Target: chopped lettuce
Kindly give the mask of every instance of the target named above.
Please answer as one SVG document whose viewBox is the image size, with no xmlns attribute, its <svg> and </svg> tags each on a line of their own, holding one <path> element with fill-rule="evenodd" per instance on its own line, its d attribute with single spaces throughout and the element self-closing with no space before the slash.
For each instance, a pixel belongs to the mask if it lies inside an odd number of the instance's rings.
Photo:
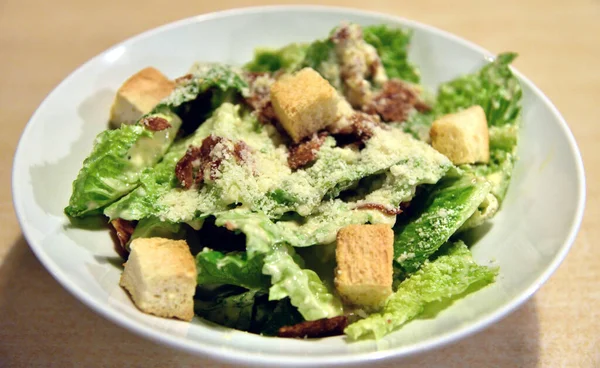
<svg viewBox="0 0 600 368">
<path fill-rule="evenodd" d="M 481 68 L 478 72 L 466 75 L 441 85 L 438 90 L 437 102 L 435 107 L 437 114 L 448 114 L 476 105 L 480 105 L 486 113 L 487 121 L 490 126 L 503 126 L 507 124 L 514 124 L 520 115 L 522 91 L 519 82 L 510 69 L 509 65 L 518 55 L 514 53 L 504 53 L 497 56 L 494 61 Z"/>
<path fill-rule="evenodd" d="M 194 310 L 197 315 L 217 324 L 244 331 L 251 330 L 254 319 L 254 307 L 256 299 L 265 293 L 258 290 L 249 290 L 245 291 L 238 288 L 228 286 L 224 286 L 210 293 L 209 297 L 196 297 L 194 303 Z"/>
<path fill-rule="evenodd" d="M 268 49 L 259 49 L 255 50 L 254 59 L 243 67 L 250 72 L 273 72 L 281 70 L 288 72 L 292 72 L 299 68 L 305 58 L 307 47 L 305 44 L 293 43 L 276 50 Z"/>
<path fill-rule="evenodd" d="M 495 215 L 499 208 L 499 203 L 497 198 L 493 193 L 489 193 L 484 200 L 478 207 L 471 217 L 461 226 L 457 232 L 461 232 L 477 227 L 481 225 L 486 221 L 490 219 Z"/>
<path fill-rule="evenodd" d="M 257 255 L 248 259 L 246 252 L 231 252 L 226 254 L 212 250 L 206 249 L 196 255 L 197 281 L 198 285 L 213 284 L 222 284 L 233 285 L 250 289 L 256 289 L 267 290 L 270 285 L 269 278 L 262 274 L 263 262 L 264 255 Z"/>
<path fill-rule="evenodd" d="M 180 223 L 175 223 L 163 221 L 155 217 L 149 217 L 143 219 L 138 222 L 131 236 L 130 242 L 137 238 L 145 238 L 158 237 L 172 239 L 184 239 L 186 234 L 185 230 Z"/>
<path fill-rule="evenodd" d="M 401 168 L 399 176 L 407 185 L 415 186 L 421 180 L 440 171 L 446 171 L 451 165 L 447 158 L 436 151 L 428 145 L 413 138 L 398 128 L 392 128 L 388 130 L 377 129 L 374 136 L 366 142 L 365 148 L 358 152 L 345 148 L 335 147 L 335 142 L 333 138 L 328 138 L 318 153 L 318 160 L 311 166 L 304 170 L 299 170 L 284 178 L 280 188 L 272 192 L 285 200 L 270 208 L 263 205 L 260 209 L 270 215 L 279 216 L 286 212 L 293 211 L 305 216 L 311 214 L 320 204 L 324 196 L 335 197 L 342 191 L 352 186 L 364 177 L 383 172 L 395 165 L 399 167 L 410 166 L 416 168 L 414 172 L 405 172 Z M 395 185 L 404 185 L 400 180 Z"/>
<path fill-rule="evenodd" d="M 191 135 L 180 141 L 176 142 L 166 154 L 162 161 L 153 168 L 144 171 L 141 176 L 140 185 L 137 189 L 105 209 L 104 214 L 112 219 L 119 218 L 130 220 L 137 220 L 149 217 L 156 217 L 173 222 L 184 222 L 175 216 L 170 217 L 163 214 L 167 210 L 160 200 L 172 191 L 177 191 L 192 194 L 192 191 L 180 191 L 179 184 L 175 175 L 175 168 L 179 160 L 183 157 L 190 146 L 200 146 L 203 140 L 212 133 L 223 134 L 224 131 L 231 129 L 231 126 L 240 125 L 239 108 L 229 103 L 224 103 L 217 109 L 209 119 L 205 122 Z M 181 206 L 186 198 L 179 198 L 178 202 Z M 197 210 L 193 208 L 192 213 Z M 177 202 L 171 205 L 176 206 Z"/>
<path fill-rule="evenodd" d="M 267 275 L 271 276 L 272 285 L 269 291 L 269 300 L 279 300 L 289 297 L 292 305 L 296 307 L 302 316 L 307 320 L 315 320 L 323 318 L 331 318 L 342 314 L 342 306 L 340 301 L 335 295 L 330 292 L 313 270 L 301 268 L 294 258 L 295 254 L 291 247 L 282 244 L 275 247 L 266 255 L 264 262 L 263 273 Z"/>
<path fill-rule="evenodd" d="M 206 68 L 199 68 L 197 72 L 191 74 L 191 78 L 177 86 L 174 91 L 157 106 L 154 110 L 166 107 L 172 110 L 179 113 L 177 109 L 185 105 L 185 104 L 198 98 L 198 96 L 210 90 L 212 92 L 219 91 L 223 92 L 230 91 L 243 92 L 249 87 L 244 79 L 231 67 L 217 64 Z M 217 102 L 213 108 L 219 107 L 221 101 L 214 101 Z M 220 93 L 216 95 L 222 96 Z"/>
<path fill-rule="evenodd" d="M 287 326 L 291 326 L 304 321 L 304 319 L 295 307 L 290 302 L 288 297 L 284 299 L 276 302 L 275 307 L 271 309 L 270 307 L 273 303 L 266 304 L 264 303 L 257 306 L 257 316 L 268 316 L 260 328 L 260 333 L 264 335 L 271 336 L 276 336 L 280 327 Z"/>
<path fill-rule="evenodd" d="M 412 35 L 412 31 L 399 28 L 394 28 L 384 25 L 367 26 L 363 30 L 364 40 L 368 43 L 375 47 L 380 57 L 388 78 L 397 78 L 414 83 L 418 83 L 420 79 L 420 73 L 416 66 L 408 61 L 408 51 Z"/>
<path fill-rule="evenodd" d="M 134 189 L 137 185 L 142 171 L 153 166 L 165 153 L 173 141 L 181 124 L 179 117 L 167 109 L 161 109 L 147 116 L 161 118 L 168 121 L 170 127 L 164 130 L 154 132 L 148 129 L 141 124 L 133 125 L 123 125 L 119 129 L 104 131 L 96 138 L 92 152 L 85 160 L 82 168 L 73 184 L 73 189 L 69 204 L 65 209 L 66 214 L 73 217 L 78 217 L 96 213 L 103 207 L 113 202 Z"/>
<path fill-rule="evenodd" d="M 194 308 L 197 314 L 207 320 L 224 326 L 254 333 L 258 333 L 269 336 L 277 335 L 279 327 L 292 325 L 305 321 L 297 310 L 291 304 L 288 298 L 278 301 L 269 301 L 264 291 L 253 289 L 247 290 L 231 286 L 222 286 L 212 290 L 199 289 L 196 295 Z"/>
<path fill-rule="evenodd" d="M 424 262 L 446 242 L 475 212 L 490 191 L 490 185 L 486 180 L 475 178 L 469 174 L 459 178 L 448 178 L 435 185 L 432 190 L 425 195 L 420 200 L 411 202 L 411 210 L 416 213 L 407 221 L 400 221 L 395 229 L 394 252 L 395 259 L 401 269 L 406 273 L 412 273 L 418 270 Z"/>
<path fill-rule="evenodd" d="M 73 191 L 69 204 L 64 213 L 76 217 L 99 212 L 100 209 L 114 202 L 133 190 L 138 186 L 140 178 L 160 160 L 172 144 L 182 124 L 180 114 L 188 114 L 189 103 L 210 89 L 213 102 L 211 109 L 220 104 L 225 97 L 225 92 L 231 90 L 242 92 L 247 86 L 244 80 L 230 68 L 223 66 L 215 66 L 199 74 L 192 75 L 192 78 L 178 85 L 172 93 L 162 101 L 148 114 L 143 118 L 159 117 L 167 120 L 171 127 L 161 131 L 152 132 L 139 123 L 133 126 L 123 126 L 116 130 L 102 132 L 96 140 L 93 151 L 85 161 L 83 167 L 73 185 Z M 214 93 L 215 89 L 224 93 Z"/>
<path fill-rule="evenodd" d="M 312 68 L 316 70 L 320 69 L 323 63 L 328 61 L 331 59 L 334 52 L 334 44 L 328 39 L 324 40 L 318 40 L 312 43 L 307 47 L 304 59 L 301 66 Z"/>
<path fill-rule="evenodd" d="M 364 336 L 372 336 L 379 339 L 421 314 L 428 304 L 460 295 L 473 285 L 483 286 L 493 282 L 497 273 L 497 269 L 477 265 L 473 259 L 471 253 L 464 243 L 458 242 L 450 247 L 447 254 L 439 256 L 431 262 L 427 261 L 420 270 L 401 283 L 396 292 L 389 297 L 382 311 L 350 325 L 344 330 L 348 337 L 354 340 Z"/>
</svg>

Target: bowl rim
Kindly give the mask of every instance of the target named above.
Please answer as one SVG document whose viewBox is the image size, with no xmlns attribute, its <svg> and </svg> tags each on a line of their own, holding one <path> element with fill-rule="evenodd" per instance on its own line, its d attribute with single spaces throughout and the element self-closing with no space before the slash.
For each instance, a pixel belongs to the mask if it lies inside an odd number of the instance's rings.
<svg viewBox="0 0 600 368">
<path fill-rule="evenodd" d="M 296 366 L 343 365 L 393 358 L 412 356 L 430 350 L 439 348 L 476 333 L 504 318 L 525 302 L 544 284 L 560 265 L 573 245 L 582 222 L 586 198 L 586 185 L 583 161 L 575 139 L 566 122 L 556 107 L 545 94 L 520 72 L 512 68 L 521 83 L 527 86 L 547 107 L 556 118 L 576 161 L 577 197 L 576 209 L 566 238 L 556 255 L 537 279 L 519 295 L 492 312 L 481 316 L 472 323 L 457 328 L 446 333 L 418 343 L 372 352 L 333 355 L 325 357 L 304 356 L 300 359 L 294 355 L 287 356 L 282 354 L 272 355 L 242 351 L 229 347 L 225 349 L 212 349 L 212 346 L 189 340 L 184 337 L 169 335 L 117 313 L 107 304 L 97 303 L 92 296 L 74 284 L 65 272 L 46 254 L 41 245 L 31 241 L 29 226 L 24 217 L 25 212 L 17 198 L 21 198 L 22 194 L 18 181 L 21 176 L 24 140 L 41 111 L 48 101 L 62 86 L 78 76 L 88 65 L 110 53 L 116 49 L 165 31 L 192 23 L 238 15 L 265 12 L 323 12 L 354 15 L 367 15 L 392 22 L 411 26 L 444 37 L 491 58 L 492 53 L 472 42 L 444 30 L 399 16 L 347 7 L 312 5 L 272 5 L 243 7 L 202 14 L 182 19 L 156 27 L 133 36 L 112 46 L 91 58 L 72 72 L 47 94 L 29 120 L 22 132 L 13 159 L 12 178 L 11 183 L 14 209 L 26 240 L 35 255 L 49 272 L 67 291 L 94 311 L 114 323 L 150 340 L 197 355 L 201 354 L 213 359 L 236 364 L 260 364 L 264 366 L 292 365 Z"/>
</svg>

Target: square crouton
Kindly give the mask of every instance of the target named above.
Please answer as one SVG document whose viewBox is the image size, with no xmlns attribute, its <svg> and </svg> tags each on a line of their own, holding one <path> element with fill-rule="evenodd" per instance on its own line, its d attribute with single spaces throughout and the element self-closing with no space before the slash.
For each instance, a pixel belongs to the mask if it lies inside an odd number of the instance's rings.
<svg viewBox="0 0 600 368">
<path fill-rule="evenodd" d="M 352 225 L 342 228 L 337 235 L 336 255 L 337 267 L 335 274 L 335 286 L 342 299 L 354 305 L 375 309 L 381 306 L 392 292 L 393 270 L 393 243 L 394 237 L 392 229 L 382 223 L 377 225 Z"/>
<path fill-rule="evenodd" d="M 483 107 L 476 105 L 465 110 L 452 114 L 446 115 L 434 121 L 430 130 L 430 135 L 433 148 L 446 156 L 456 165 L 464 164 L 483 163 L 487 163 L 490 157 L 489 150 L 489 135 L 487 121 Z"/>
<path fill-rule="evenodd" d="M 161 100 L 169 95 L 175 89 L 175 83 L 169 79 L 159 71 L 152 67 L 148 67 L 138 72 L 125 81 L 118 91 L 111 109 L 110 118 L 110 122 L 113 127 L 118 127 L 122 124 L 134 124 L 143 115 L 151 111 Z"/>
<path fill-rule="evenodd" d="M 285 75 L 276 81 L 271 87 L 270 95 L 275 113 L 284 129 L 296 143 L 331 124 L 336 120 L 337 114 L 338 95 L 336 90 L 312 68 L 305 68 L 293 75 Z"/>
<path fill-rule="evenodd" d="M 195 261 L 186 242 L 182 240 L 173 240 L 161 238 L 139 238 L 132 241 L 130 247 L 131 251 L 120 280 L 120 285 L 128 291 L 137 307 L 142 311 L 146 313 L 169 318 L 177 318 L 188 322 L 194 317 L 194 308 L 193 297 L 195 292 L 197 275 Z"/>
</svg>

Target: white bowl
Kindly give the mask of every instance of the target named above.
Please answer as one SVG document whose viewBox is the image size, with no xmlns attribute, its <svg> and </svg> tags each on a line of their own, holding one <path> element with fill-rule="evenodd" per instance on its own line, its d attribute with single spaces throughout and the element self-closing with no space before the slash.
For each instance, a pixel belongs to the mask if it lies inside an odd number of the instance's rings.
<svg viewBox="0 0 600 368">
<path fill-rule="evenodd" d="M 342 336 L 317 341 L 268 338 L 215 326 L 196 318 L 191 324 L 148 316 L 138 311 L 118 284 L 120 272 L 108 231 L 90 231 L 71 227 L 62 210 L 68 201 L 73 181 L 97 134 L 105 129 L 110 105 L 117 88 L 127 77 L 145 66 L 153 65 L 172 77 L 183 75 L 195 60 L 214 61 L 240 64 L 252 58 L 252 50 L 258 46 L 280 46 L 293 41 L 308 41 L 323 37 L 340 21 L 347 20 L 365 25 L 382 23 L 414 29 L 414 37 L 410 57 L 421 68 L 424 84 L 429 87 L 480 67 L 492 55 L 481 48 L 450 34 L 422 24 L 382 14 L 335 8 L 293 6 L 238 9 L 193 17 L 149 31 L 126 41 L 100 54 L 75 71 L 50 93 L 26 126 L 16 152 L 13 170 L 13 191 L 14 205 L 24 233 L 32 249 L 51 274 L 70 292 L 101 315 L 141 335 L 177 348 L 238 364 L 311 366 L 340 365 L 415 354 L 462 338 L 496 322 L 527 300 L 550 276 L 567 254 L 580 224 L 584 207 L 585 185 L 582 161 L 573 137 L 561 115 L 539 89 L 517 72 L 523 87 L 523 128 L 520 133 L 519 160 L 503 208 L 488 231 L 472 249 L 476 259 L 484 263 L 494 261 L 501 269 L 496 283 L 456 302 L 434 318 L 416 320 L 380 341 L 348 343 Z"/>
</svg>

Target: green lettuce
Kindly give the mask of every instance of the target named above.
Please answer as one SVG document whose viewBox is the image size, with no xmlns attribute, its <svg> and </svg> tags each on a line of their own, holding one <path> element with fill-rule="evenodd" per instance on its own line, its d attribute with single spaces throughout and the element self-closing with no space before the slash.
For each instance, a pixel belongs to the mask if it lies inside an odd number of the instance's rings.
<svg viewBox="0 0 600 368">
<path fill-rule="evenodd" d="M 329 318 L 341 315 L 343 311 L 340 300 L 333 294 L 326 287 L 315 272 L 309 269 L 302 269 L 295 259 L 295 254 L 292 247 L 283 244 L 274 247 L 265 257 L 264 262 L 263 273 L 267 275 L 271 276 L 272 285 L 269 291 L 269 300 L 279 300 L 289 297 L 292 305 L 296 307 L 305 320 L 315 320 L 325 318 Z"/>
<path fill-rule="evenodd" d="M 416 66 L 408 61 L 408 51 L 412 35 L 412 31 L 399 28 L 392 28 L 385 25 L 366 26 L 363 30 L 363 36 L 365 41 L 375 47 L 380 57 L 388 78 L 397 78 L 414 83 L 418 83 L 420 79 L 420 73 Z"/>
<path fill-rule="evenodd" d="M 141 220 L 138 222 L 127 246 L 128 249 L 130 242 L 137 238 L 145 238 L 158 237 L 172 239 L 184 239 L 187 233 L 180 223 L 173 223 L 166 221 L 162 221 L 155 217 L 150 217 Z"/>
<path fill-rule="evenodd" d="M 211 109 L 222 102 L 228 91 L 242 92 L 247 86 L 244 80 L 228 66 L 214 66 L 200 73 L 192 75 L 192 78 L 178 85 L 173 92 L 135 125 L 131 126 L 123 126 L 118 129 L 101 133 L 96 140 L 92 153 L 84 162 L 83 167 L 73 185 L 73 191 L 68 207 L 64 210 L 67 215 L 75 217 L 98 213 L 104 207 L 114 202 L 136 188 L 146 172 L 151 171 L 154 166 L 165 154 L 173 142 L 182 124 L 179 114 L 187 114 L 189 103 L 197 99 L 202 94 L 211 90 L 211 97 L 215 100 Z M 159 117 L 167 120 L 172 126 L 162 131 L 153 132 L 145 128 L 140 122 L 145 118 Z M 214 93 L 219 90 L 223 93 Z"/>
<path fill-rule="evenodd" d="M 123 125 L 119 129 L 104 131 L 96 138 L 92 152 L 84 161 L 83 166 L 73 184 L 73 189 L 69 204 L 65 209 L 66 214 L 73 217 L 78 217 L 98 213 L 101 208 L 113 202 L 129 192 L 137 186 L 141 172 L 145 169 L 153 166 L 164 154 L 170 146 L 181 124 L 179 117 L 166 109 L 160 109 L 146 117 L 157 117 L 167 120 L 171 126 L 165 130 L 153 132 L 141 124 L 133 125 Z"/>
<path fill-rule="evenodd" d="M 274 72 L 279 70 L 283 70 L 287 72 L 291 72 L 297 70 L 304 60 L 308 45 L 293 43 L 276 50 L 266 49 L 256 49 L 254 55 L 254 59 L 245 65 L 243 69 L 253 72 Z"/>
<path fill-rule="evenodd" d="M 364 336 L 372 336 L 379 339 L 421 314 L 430 303 L 449 299 L 460 295 L 467 291 L 470 286 L 476 285 L 481 287 L 493 282 L 497 273 L 497 269 L 478 265 L 474 261 L 470 251 L 463 242 L 457 242 L 450 247 L 447 254 L 439 256 L 431 262 L 427 261 L 420 270 L 401 283 L 395 293 L 388 298 L 382 311 L 350 325 L 345 330 L 346 335 L 354 340 Z"/>
<path fill-rule="evenodd" d="M 279 328 L 296 324 L 305 320 L 291 304 L 288 298 L 278 301 L 269 301 L 264 291 L 254 289 L 248 290 L 230 286 L 223 286 L 216 289 L 208 291 L 201 289 L 197 292 L 194 305 L 195 311 L 201 317 L 217 324 L 236 329 L 271 336 L 277 335 Z"/>
<path fill-rule="evenodd" d="M 517 53 L 504 53 L 498 55 L 493 62 L 487 64 L 475 73 L 463 76 L 443 84 L 439 88 L 435 109 L 438 114 L 449 114 L 479 104 L 485 111 L 489 126 L 503 126 L 509 124 L 515 124 L 520 114 L 521 106 L 522 90 L 517 78 L 513 74 L 508 65 L 517 57 Z"/>
<path fill-rule="evenodd" d="M 245 290 L 229 286 L 224 286 L 210 293 L 204 297 L 202 295 L 196 297 L 194 301 L 194 310 L 197 315 L 217 324 L 228 327 L 244 331 L 251 331 L 254 320 L 254 308 L 256 300 L 265 293 L 258 290 Z"/>
<path fill-rule="evenodd" d="M 334 45 L 329 38 L 325 40 L 318 40 L 312 43 L 307 47 L 306 51 L 305 56 L 302 62 L 302 66 L 312 68 L 318 70 L 321 68 L 323 63 L 328 61 L 333 58 L 334 50 Z"/>
<path fill-rule="evenodd" d="M 304 321 L 304 319 L 295 307 L 290 302 L 288 297 L 284 299 L 276 302 L 264 303 L 257 305 L 257 310 L 256 314 L 258 319 L 263 316 L 267 316 L 260 328 L 260 333 L 269 336 L 276 336 L 280 327 L 291 326 Z M 275 307 L 271 308 L 274 303 Z"/>
<path fill-rule="evenodd" d="M 424 262 L 434 253 L 473 215 L 490 191 L 490 184 L 485 180 L 476 178 L 470 175 L 466 175 L 458 178 L 448 178 L 435 185 L 430 192 L 423 196 L 420 200 L 411 202 L 411 210 L 416 212 L 408 221 L 400 221 L 395 228 L 394 257 L 400 268 L 406 273 L 412 273 L 419 269 Z"/>
<path fill-rule="evenodd" d="M 222 284 L 233 285 L 250 289 L 256 289 L 267 290 L 270 285 L 269 278 L 262 273 L 264 255 L 260 254 L 248 259 L 246 252 L 231 252 L 226 254 L 206 248 L 196 256 L 197 275 L 197 281 L 198 285 L 213 284 Z"/>
<path fill-rule="evenodd" d="M 111 219 L 118 218 L 129 220 L 138 220 L 148 217 L 164 218 L 161 213 L 165 210 L 159 200 L 172 190 L 180 186 L 175 174 L 175 167 L 190 146 L 200 146 L 203 140 L 215 131 L 220 131 L 222 125 L 228 125 L 222 129 L 228 129 L 230 120 L 239 121 L 239 108 L 229 103 L 224 103 L 191 135 L 175 143 L 165 155 L 162 161 L 153 168 L 145 170 L 141 175 L 139 187 L 129 194 L 106 208 L 103 213 Z M 172 222 L 180 222 L 175 219 L 167 219 Z"/>
</svg>

